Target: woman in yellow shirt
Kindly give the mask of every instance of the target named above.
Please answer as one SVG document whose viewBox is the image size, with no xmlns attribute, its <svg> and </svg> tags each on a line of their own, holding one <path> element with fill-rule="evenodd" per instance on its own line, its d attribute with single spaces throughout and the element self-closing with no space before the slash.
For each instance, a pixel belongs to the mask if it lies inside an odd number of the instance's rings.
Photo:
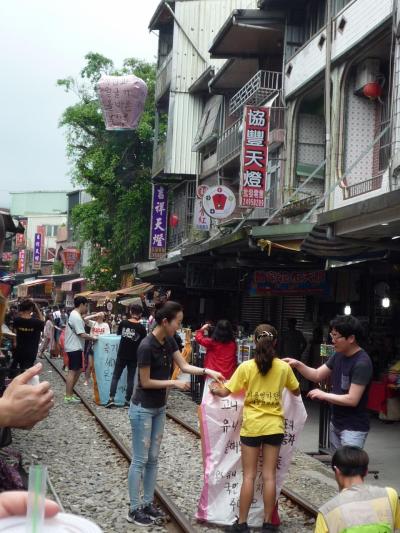
<svg viewBox="0 0 400 533">
<path fill-rule="evenodd" d="M 242 363 L 228 382 L 223 385 L 214 382 L 210 387 L 211 392 L 220 397 L 225 397 L 232 393 L 245 392 L 244 406 L 242 427 L 240 432 L 243 479 L 240 495 L 239 516 L 237 521 L 226 530 L 233 532 L 250 533 L 247 523 L 247 519 L 251 503 L 253 499 L 258 460 L 261 446 L 263 458 L 262 476 L 263 480 L 264 514 L 263 533 L 277 531 L 277 527 L 271 524 L 272 515 L 276 502 L 276 473 L 280 448 L 284 437 L 284 416 L 282 402 L 282 392 L 285 387 L 298 397 L 300 393 L 299 384 L 292 370 L 289 365 L 277 357 L 276 348 L 278 334 L 273 326 L 265 324 L 257 326 L 255 333 L 256 346 L 254 359 Z"/>
</svg>

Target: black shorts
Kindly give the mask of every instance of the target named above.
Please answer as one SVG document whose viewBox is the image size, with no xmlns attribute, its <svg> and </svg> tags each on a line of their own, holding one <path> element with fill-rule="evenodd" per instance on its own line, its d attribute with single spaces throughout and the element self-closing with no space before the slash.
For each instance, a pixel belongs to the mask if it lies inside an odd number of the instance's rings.
<svg viewBox="0 0 400 533">
<path fill-rule="evenodd" d="M 81 370 L 83 366 L 82 361 L 82 354 L 83 354 L 82 350 L 77 350 L 79 351 L 67 352 L 68 360 L 69 364 L 68 365 L 69 370 Z"/>
<path fill-rule="evenodd" d="M 241 436 L 240 438 L 241 444 L 252 447 L 259 447 L 265 444 L 273 446 L 281 446 L 284 438 L 284 434 L 274 434 L 270 435 L 266 435 L 262 436 L 252 437 Z"/>
</svg>

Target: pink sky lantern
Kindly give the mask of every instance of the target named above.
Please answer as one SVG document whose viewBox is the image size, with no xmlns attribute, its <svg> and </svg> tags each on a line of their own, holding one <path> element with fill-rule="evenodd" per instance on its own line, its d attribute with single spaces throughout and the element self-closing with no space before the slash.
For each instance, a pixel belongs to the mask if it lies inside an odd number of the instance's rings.
<svg viewBox="0 0 400 533">
<path fill-rule="evenodd" d="M 144 108 L 148 90 L 145 82 L 134 75 L 127 75 L 125 76 L 102 76 L 97 85 L 98 96 L 100 101 L 103 115 L 107 130 L 131 130 L 137 127 Z"/>
</svg>

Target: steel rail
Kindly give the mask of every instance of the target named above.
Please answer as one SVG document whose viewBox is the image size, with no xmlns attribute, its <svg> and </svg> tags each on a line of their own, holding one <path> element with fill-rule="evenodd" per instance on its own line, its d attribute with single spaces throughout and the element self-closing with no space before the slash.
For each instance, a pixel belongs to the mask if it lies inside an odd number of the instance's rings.
<svg viewBox="0 0 400 533">
<path fill-rule="evenodd" d="M 163 489 L 157 485 L 155 492 L 156 497 L 161 504 L 167 511 L 172 520 L 170 524 L 165 524 L 166 529 L 170 525 L 178 526 L 179 530 L 184 533 L 193 533 L 193 526 L 188 519 L 176 505 Z M 74 387 L 74 391 L 80 399 L 85 407 L 95 419 L 96 421 L 102 428 L 113 443 L 130 464 L 132 457 L 131 451 L 126 446 L 118 437 L 107 423 L 96 412 L 84 396 Z M 54 368 L 61 378 L 66 382 L 66 378 L 62 371 L 58 367 L 47 355 L 45 358 L 50 365 Z"/>
<path fill-rule="evenodd" d="M 316 517 L 318 513 L 318 509 L 310 502 L 294 491 L 284 486 L 281 490 L 282 495 L 284 496 L 300 507 L 308 514 L 312 516 L 312 517 Z M 183 420 L 171 412 L 167 410 L 167 417 L 190 432 L 194 435 L 199 439 L 201 438 L 200 432 L 191 426 Z"/>
</svg>

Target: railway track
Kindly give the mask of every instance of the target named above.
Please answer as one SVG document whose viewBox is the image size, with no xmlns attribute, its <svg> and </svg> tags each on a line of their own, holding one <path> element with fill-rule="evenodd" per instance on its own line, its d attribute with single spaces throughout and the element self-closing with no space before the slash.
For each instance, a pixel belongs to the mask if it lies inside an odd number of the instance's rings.
<svg viewBox="0 0 400 533">
<path fill-rule="evenodd" d="M 164 527 L 171 532 L 193 533 L 193 526 L 185 514 L 178 508 L 174 502 L 162 488 L 157 485 L 156 490 L 156 497 L 160 505 L 172 520 L 168 523 Z M 79 397 L 83 404 L 126 460 L 130 463 L 132 455 L 130 450 L 104 419 L 98 415 L 86 398 L 75 388 L 75 392 Z M 318 510 L 313 504 L 297 493 L 285 486 L 281 492 L 283 496 L 289 500 L 308 516 L 316 518 Z M 200 432 L 178 416 L 172 412 L 167 410 L 167 417 L 175 423 L 198 439 L 201 438 Z M 63 380 L 65 383 L 65 375 L 55 363 L 46 357 L 47 361 Z"/>
</svg>

